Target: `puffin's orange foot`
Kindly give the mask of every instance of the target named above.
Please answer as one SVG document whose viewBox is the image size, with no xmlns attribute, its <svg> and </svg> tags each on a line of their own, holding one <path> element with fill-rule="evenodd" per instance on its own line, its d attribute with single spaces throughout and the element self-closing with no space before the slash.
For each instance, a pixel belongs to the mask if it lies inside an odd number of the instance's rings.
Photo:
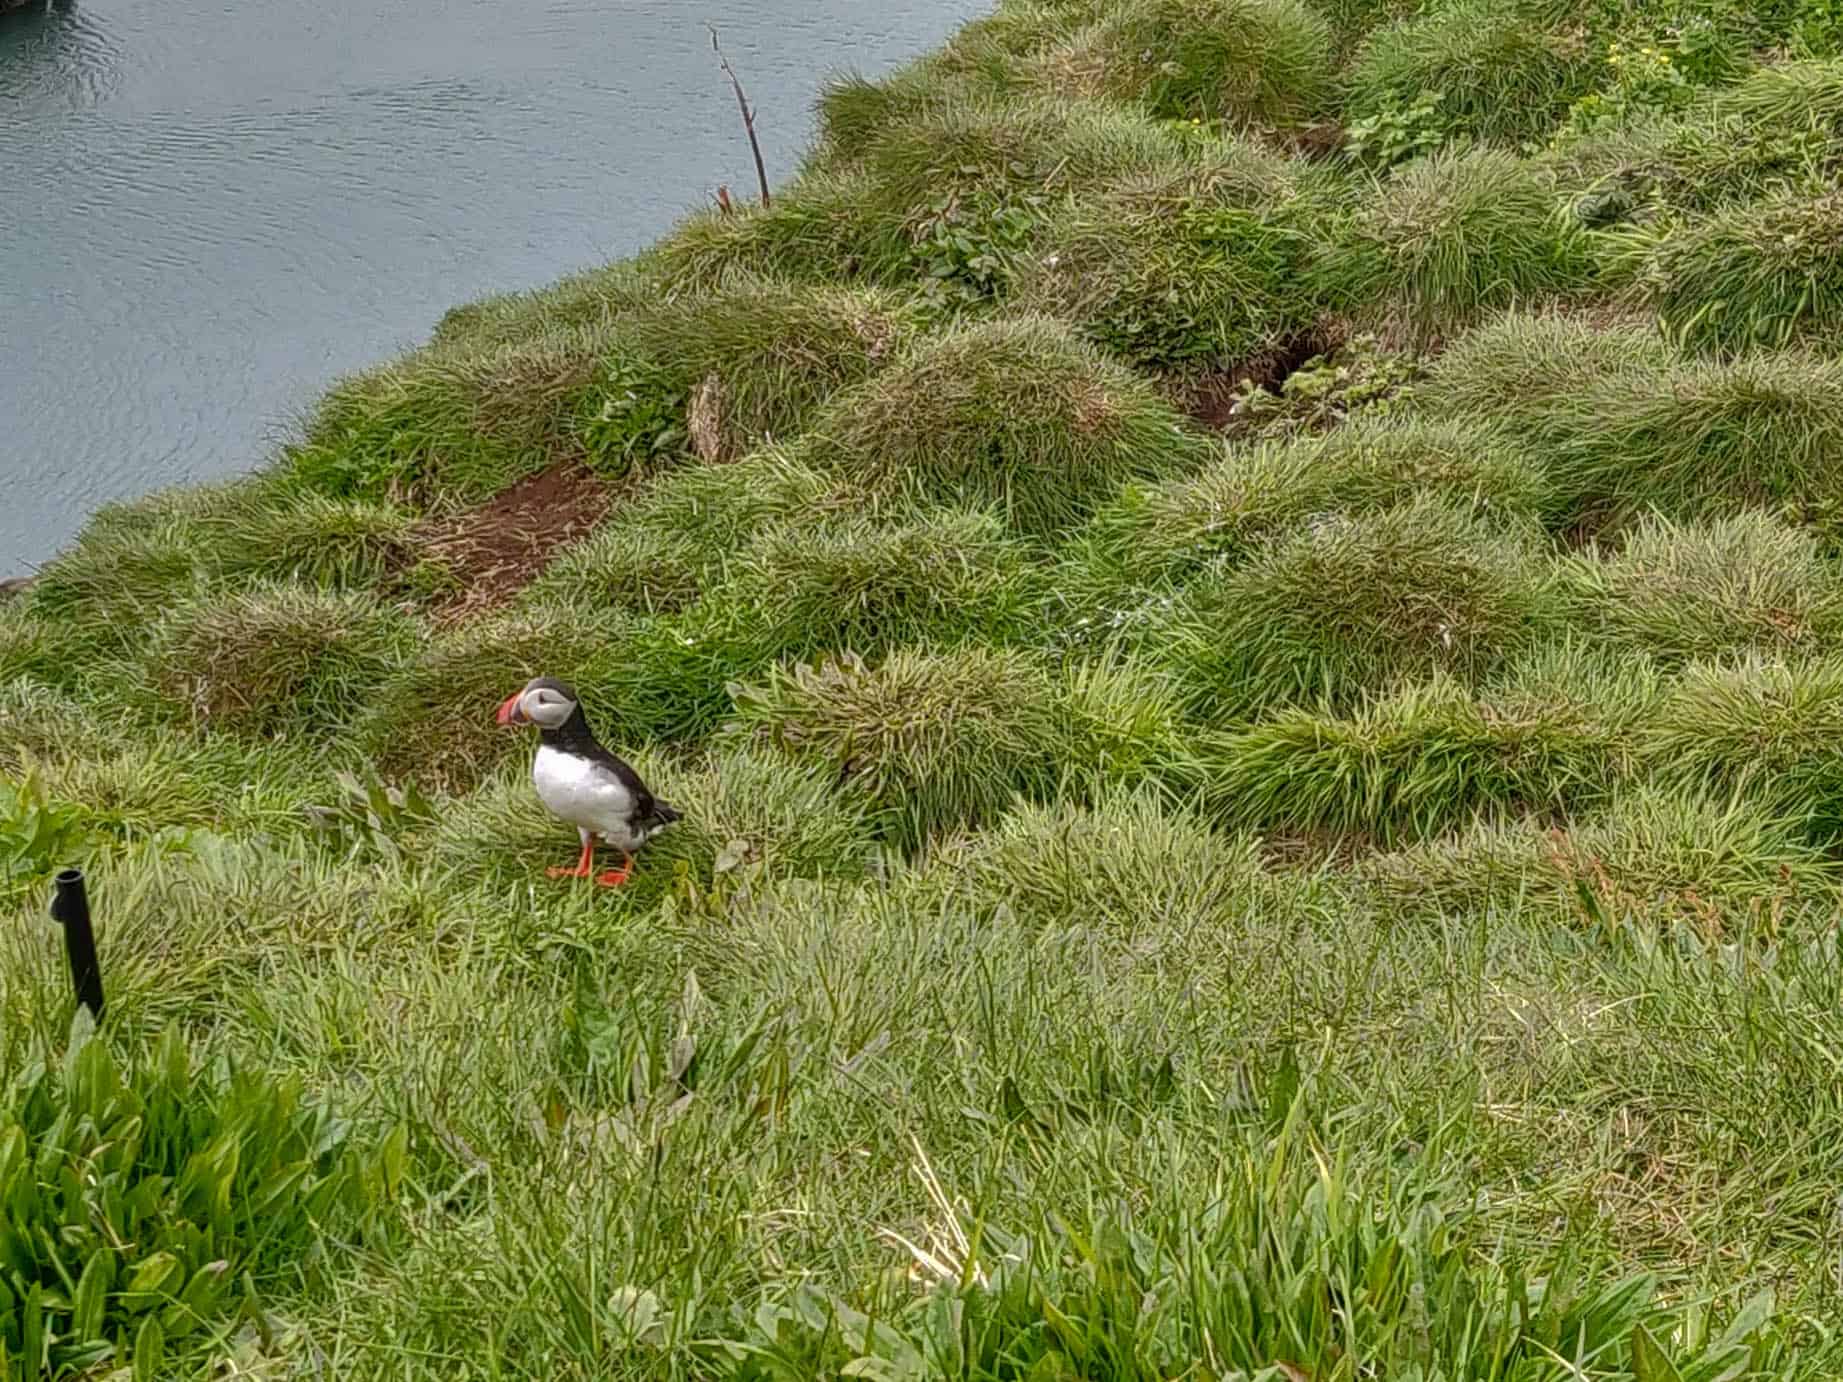
<svg viewBox="0 0 1843 1382">
<path fill-rule="evenodd" d="M 547 870 L 548 876 L 553 879 L 572 878 L 586 878 L 591 876 L 592 866 L 592 842 L 585 841 L 577 865 L 572 869 L 553 867 Z"/>
<path fill-rule="evenodd" d="M 623 885 L 629 881 L 630 875 L 630 870 L 624 867 L 617 869 L 607 869 L 595 876 L 595 882 L 601 887 L 615 887 Z"/>
</svg>

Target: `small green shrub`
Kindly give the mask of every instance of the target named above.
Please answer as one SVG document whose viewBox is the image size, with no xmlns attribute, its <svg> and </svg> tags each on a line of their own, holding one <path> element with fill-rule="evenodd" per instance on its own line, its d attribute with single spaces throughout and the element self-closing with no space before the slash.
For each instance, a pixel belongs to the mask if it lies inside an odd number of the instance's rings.
<svg viewBox="0 0 1843 1382">
<path fill-rule="evenodd" d="M 460 345 L 426 348 L 396 363 L 340 383 L 320 404 L 300 440 L 286 449 L 288 474 L 306 486 L 334 499 L 396 500 L 423 509 L 482 502 L 522 478 L 581 453 L 577 431 L 583 396 L 595 381 L 605 348 L 605 332 L 588 327 L 556 330 L 491 349 Z"/>
<path fill-rule="evenodd" d="M 1646 305 L 1656 310 L 1665 329 L 1693 348 L 1730 354 L 1758 347 L 1780 347 L 1808 343 L 1831 350 L 1843 343 L 1843 193 L 1832 180 L 1818 188 L 1786 188 L 1760 201 L 1723 208 L 1706 218 L 1656 236 L 1637 272 L 1637 290 Z"/>
<path fill-rule="evenodd" d="M 764 281 L 744 281 L 704 294 L 671 298 L 633 311 L 624 321 L 621 339 L 658 372 L 667 397 L 686 400 L 693 421 L 679 423 L 706 461 L 730 460 L 778 437 L 793 437 L 830 393 L 864 379 L 901 351 L 913 322 L 893 300 L 875 293 Z"/>
<path fill-rule="evenodd" d="M 930 338 L 861 387 L 838 397 L 817 423 L 811 459 L 880 495 L 918 494 L 932 502 L 997 508 L 1021 531 L 1044 536 L 1073 524 L 1128 479 L 1169 473 L 1202 456 L 1205 445 L 1145 380 L 1106 360 L 1059 322 L 1030 316 L 961 328 Z"/>
<path fill-rule="evenodd" d="M 1809 353 L 1750 355 L 1731 362 L 1683 363 L 1661 368 L 1631 368 L 1610 372 L 1553 402 L 1541 426 L 1549 449 L 1551 479 L 1570 516 L 1608 521 L 1653 509 L 1676 518 L 1715 516 L 1749 507 L 1816 509 L 1837 492 L 1843 450 L 1843 364 Z"/>
<path fill-rule="evenodd" d="M 1353 216 L 1345 243 L 1329 254 L 1324 271 L 1328 291 L 1359 315 L 1426 341 L 1447 337 L 1493 310 L 1563 298 L 1580 292 L 1591 283 L 1592 266 L 1583 235 L 1561 211 L 1552 181 L 1531 165 L 1505 152 L 1478 149 L 1434 154 L 1397 167 Z"/>
<path fill-rule="evenodd" d="M 1288 372 L 1275 390 L 1245 374 L 1238 382 L 1224 430 L 1237 437 L 1252 440 L 1275 440 L 1325 432 L 1361 415 L 1372 420 L 1411 409 L 1418 381 L 1426 375 L 1426 361 L 1415 353 L 1388 348 L 1376 334 L 1365 331 L 1340 342 Z"/>
<path fill-rule="evenodd" d="M 80 806 L 50 797 L 30 773 L 16 782 L 0 775 L 0 898 L 8 898 L 19 891 L 42 883 L 58 870 L 80 863 L 89 843 Z"/>
<path fill-rule="evenodd" d="M 1647 738 L 1648 757 L 1659 779 L 1717 791 L 1739 791 L 1756 799 L 1776 817 L 1825 845 L 1843 838 L 1843 758 L 1836 750 L 1843 732 L 1843 661 L 1833 656 L 1780 661 L 1751 657 L 1736 662 L 1703 664 L 1690 668 L 1662 706 Z"/>
<path fill-rule="evenodd" d="M 1096 515 L 1089 534 L 1118 578 L 1139 581 L 1183 579 L 1212 561 L 1245 559 L 1259 543 L 1331 512 L 1354 514 L 1389 508 L 1422 495 L 1436 496 L 1513 530 L 1530 525 L 1549 505 L 1544 472 L 1510 434 L 1481 421 L 1380 417 L 1356 419 L 1321 436 L 1237 449 L 1193 475 L 1150 486 L 1134 486 Z"/>
<path fill-rule="evenodd" d="M 416 629 L 406 618 L 363 595 L 323 593 L 292 586 L 261 586 L 220 597 L 203 597 L 176 608 L 153 633 L 147 659 L 149 679 L 159 698 L 203 727 L 260 736 L 331 733 L 353 722 L 369 697 L 408 656 Z"/>
<path fill-rule="evenodd" d="M 1439 498 L 1422 498 L 1380 512 L 1354 515 L 1330 514 L 1302 530 L 1277 539 L 1236 570 L 1206 573 L 1191 584 L 1171 623 L 1172 654 L 1195 710 L 1214 719 L 1255 716 L 1272 707 L 1322 702 L 1336 711 L 1355 709 L 1365 692 L 1383 692 L 1399 679 L 1426 676 L 1439 667 L 1471 678 L 1528 644 L 1554 617 L 1554 602 L 1541 561 L 1529 543 Z"/>
<path fill-rule="evenodd" d="M 1543 135 L 1591 81 L 1591 66 L 1578 39 L 1546 29 L 1521 0 L 1457 0 L 1373 33 L 1352 65 L 1348 110 L 1355 119 L 1372 119 L 1389 110 L 1407 110 L 1430 98 L 1446 133 L 1514 144 Z"/>
<path fill-rule="evenodd" d="M 1812 535 L 1766 514 L 1749 512 L 1701 524 L 1683 525 L 1655 517 L 1642 520 L 1613 555 L 1574 562 L 1566 569 L 1575 622 L 1618 642 L 1636 645 L 1660 656 L 1685 660 L 1751 650 L 1768 654 L 1832 648 L 1843 633 L 1843 580 L 1822 556 Z"/>
<path fill-rule="evenodd" d="M 1313 116 L 1327 104 L 1335 81 L 1330 28 L 1314 10 L 1297 0 L 1123 0 L 1107 14 L 1041 59 L 1043 79 L 1062 89 L 1138 103 L 1154 117 L 1198 119 L 1248 125 L 1287 125 Z"/>
<path fill-rule="evenodd" d="M 1055 788 L 1055 756 L 1063 738 L 1053 682 L 1038 664 L 1021 654 L 974 648 L 941 653 L 900 650 L 873 667 L 851 654 L 816 666 L 784 665 L 774 668 L 763 685 L 734 691 L 739 730 L 805 761 L 830 767 L 840 782 L 862 792 L 896 843 L 911 849 L 943 831 L 992 821 L 1006 809 L 1014 794 L 1039 797 Z"/>
<path fill-rule="evenodd" d="M 0 1359 L 24 1361 L 28 1376 L 69 1376 L 118 1366 L 138 1377 L 172 1376 L 204 1361 L 203 1344 L 238 1312 L 261 1309 L 263 1294 L 298 1289 L 328 1237 L 367 1231 L 397 1193 L 404 1172 L 405 1143 L 401 1132 L 366 1148 L 349 1122 L 304 1099 L 299 1081 L 230 1066 L 227 1074 L 195 1071 L 177 1025 L 144 1058 L 118 1059 L 101 1038 L 90 1038 L 63 1056 L 13 1067 L 0 1113 L 0 1262 L 7 1264 L 0 1300 Z"/>
</svg>

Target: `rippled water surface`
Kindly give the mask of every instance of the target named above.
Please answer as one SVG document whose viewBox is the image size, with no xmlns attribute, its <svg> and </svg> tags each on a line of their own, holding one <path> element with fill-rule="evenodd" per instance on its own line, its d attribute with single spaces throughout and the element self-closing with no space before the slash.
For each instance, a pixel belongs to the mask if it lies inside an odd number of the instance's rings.
<svg viewBox="0 0 1843 1382">
<path fill-rule="evenodd" d="M 20 573 L 58 549 L 99 504 L 177 482 L 221 477 L 256 465 L 331 379 L 419 342 L 446 308 L 496 291 L 534 286 L 649 243 L 721 182 L 746 189 L 754 176 L 731 92 L 715 67 L 704 23 L 715 24 L 756 105 L 771 177 L 790 173 L 811 132 L 811 98 L 826 76 L 846 68 L 878 73 L 933 45 L 983 4 L 974 0 L 325 0 L 81 0 L 0 16 L 0 544 L 0 577 Z"/>
</svg>

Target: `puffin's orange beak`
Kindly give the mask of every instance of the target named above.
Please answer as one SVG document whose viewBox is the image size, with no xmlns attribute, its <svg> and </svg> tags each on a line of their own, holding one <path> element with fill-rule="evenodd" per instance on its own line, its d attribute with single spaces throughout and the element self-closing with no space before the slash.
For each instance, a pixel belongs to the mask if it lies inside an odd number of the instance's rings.
<svg viewBox="0 0 1843 1382">
<path fill-rule="evenodd" d="M 528 720 L 519 707 L 523 692 L 514 692 L 497 708 L 496 723 L 501 726 L 526 724 Z"/>
</svg>

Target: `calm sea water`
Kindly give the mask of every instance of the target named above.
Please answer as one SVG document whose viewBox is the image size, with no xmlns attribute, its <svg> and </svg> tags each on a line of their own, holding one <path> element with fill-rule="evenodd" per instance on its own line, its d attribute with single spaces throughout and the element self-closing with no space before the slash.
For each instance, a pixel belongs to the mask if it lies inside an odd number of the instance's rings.
<svg viewBox="0 0 1843 1382">
<path fill-rule="evenodd" d="M 531 287 L 646 245 L 725 181 L 740 194 L 754 183 L 733 95 L 716 66 L 704 24 L 714 24 L 756 107 L 771 179 L 789 176 L 812 132 L 811 101 L 824 78 L 844 69 L 877 74 L 934 45 L 983 5 L 982 0 L 248 0 L 35 0 L 27 12 L 0 15 L 0 577 L 20 574 L 64 545 L 97 505 L 174 483 L 222 477 L 258 465 L 330 380 L 420 342 L 446 308 L 497 291 Z"/>
</svg>

